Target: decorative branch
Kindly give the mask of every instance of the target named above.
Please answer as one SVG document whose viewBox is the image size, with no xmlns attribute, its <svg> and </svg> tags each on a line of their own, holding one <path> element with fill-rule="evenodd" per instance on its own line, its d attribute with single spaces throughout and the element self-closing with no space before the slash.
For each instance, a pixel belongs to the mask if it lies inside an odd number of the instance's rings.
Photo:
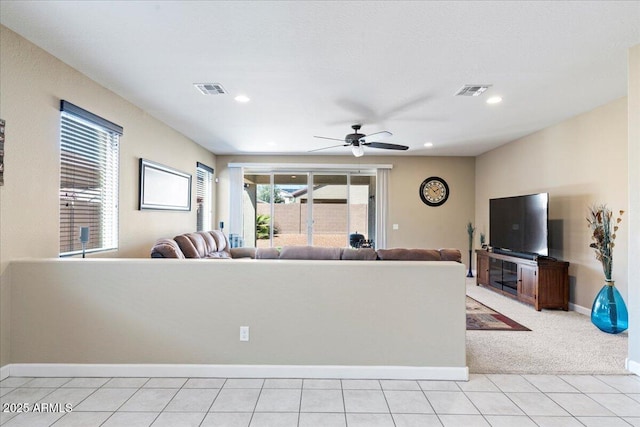
<svg viewBox="0 0 640 427">
<path fill-rule="evenodd" d="M 474 228 L 472 222 L 469 222 L 467 225 L 467 231 L 469 238 L 469 250 L 472 250 L 473 248 L 473 237 L 475 230 L 475 226 Z"/>
<path fill-rule="evenodd" d="M 623 210 L 619 210 L 619 215 L 614 222 L 612 211 L 604 204 L 590 206 L 586 220 L 588 225 L 592 232 L 592 242 L 589 246 L 594 249 L 596 258 L 601 262 L 606 281 L 612 281 L 613 250 L 615 243 L 616 233 L 619 228 L 618 224 L 622 221 Z"/>
</svg>

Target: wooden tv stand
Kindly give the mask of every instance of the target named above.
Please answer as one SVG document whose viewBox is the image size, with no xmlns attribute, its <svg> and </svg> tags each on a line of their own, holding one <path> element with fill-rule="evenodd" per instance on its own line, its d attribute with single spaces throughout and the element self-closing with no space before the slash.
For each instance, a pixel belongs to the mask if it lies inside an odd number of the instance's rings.
<svg viewBox="0 0 640 427">
<path fill-rule="evenodd" d="M 542 258 L 535 260 L 521 258 L 514 256 L 491 252 L 484 250 L 476 250 L 477 258 L 477 285 L 481 285 L 534 306 L 537 311 L 546 308 L 556 308 L 568 311 L 569 293 L 568 262 Z"/>
</svg>

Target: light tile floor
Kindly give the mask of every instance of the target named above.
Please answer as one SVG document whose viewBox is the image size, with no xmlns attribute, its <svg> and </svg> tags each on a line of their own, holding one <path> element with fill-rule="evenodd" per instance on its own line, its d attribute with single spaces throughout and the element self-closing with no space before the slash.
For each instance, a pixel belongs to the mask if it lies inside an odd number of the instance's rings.
<svg viewBox="0 0 640 427">
<path fill-rule="evenodd" d="M 410 427 L 448 426 L 463 427 L 486 426 L 544 427 L 571 426 L 601 427 L 640 426 L 640 376 L 627 376 L 474 374 L 468 382 L 444 381 L 270 379 L 152 378 L 32 378 L 10 377 L 0 382 L 0 423 L 3 427 L 22 426 L 134 427 L 138 426 L 263 427 Z"/>
</svg>

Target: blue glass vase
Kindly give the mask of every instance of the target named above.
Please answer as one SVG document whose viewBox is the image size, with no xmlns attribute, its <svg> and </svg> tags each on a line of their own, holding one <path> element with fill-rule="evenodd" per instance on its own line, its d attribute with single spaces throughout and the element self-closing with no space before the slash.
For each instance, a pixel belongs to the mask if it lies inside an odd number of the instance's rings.
<svg viewBox="0 0 640 427">
<path fill-rule="evenodd" d="M 592 323 L 604 332 L 608 333 L 615 334 L 625 331 L 628 327 L 628 311 L 621 295 L 616 288 L 613 281 L 606 281 L 605 285 L 600 291 L 596 297 L 592 306 L 591 317 Z"/>
</svg>

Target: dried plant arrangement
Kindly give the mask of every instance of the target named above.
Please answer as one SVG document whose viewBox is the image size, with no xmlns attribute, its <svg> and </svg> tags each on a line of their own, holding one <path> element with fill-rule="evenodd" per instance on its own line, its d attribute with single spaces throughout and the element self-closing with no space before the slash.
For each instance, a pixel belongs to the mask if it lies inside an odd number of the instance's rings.
<svg viewBox="0 0 640 427">
<path fill-rule="evenodd" d="M 624 211 L 620 210 L 617 218 L 613 219 L 613 212 L 604 204 L 599 205 L 593 205 L 589 210 L 587 218 L 588 227 L 591 229 L 593 242 L 589 246 L 594 249 L 596 257 L 602 264 L 606 282 L 612 280 L 613 250 L 615 246 L 615 239 Z"/>
</svg>

